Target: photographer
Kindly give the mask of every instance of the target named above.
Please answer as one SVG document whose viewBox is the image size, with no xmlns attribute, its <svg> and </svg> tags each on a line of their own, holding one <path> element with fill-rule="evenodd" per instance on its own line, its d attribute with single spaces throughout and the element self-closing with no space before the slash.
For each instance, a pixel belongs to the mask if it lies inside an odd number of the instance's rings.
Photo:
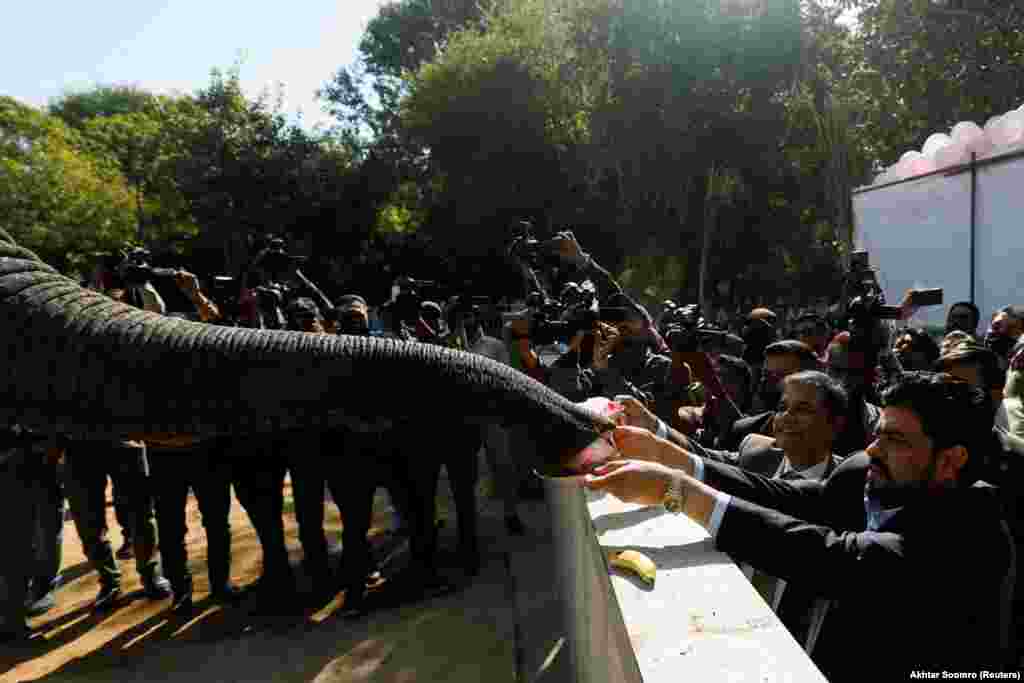
<svg viewBox="0 0 1024 683">
<path fill-rule="evenodd" d="M 269 236 L 253 243 L 257 253 L 243 274 L 239 299 L 240 313 L 240 322 L 245 326 L 261 329 L 288 329 L 288 321 L 285 311 L 294 300 L 304 297 L 312 300 L 324 315 L 330 315 L 331 302 L 320 290 L 298 267 L 299 258 L 288 254 L 284 239 L 277 237 Z"/>
<path fill-rule="evenodd" d="M 892 351 L 899 362 L 902 369 L 906 371 L 922 371 L 934 369 L 935 362 L 939 359 L 940 349 L 938 345 L 925 331 L 919 328 L 909 327 L 898 332 Z"/>
<path fill-rule="evenodd" d="M 778 340 L 777 317 L 774 312 L 766 308 L 755 308 L 749 313 L 744 322 L 741 334 L 745 347 L 743 358 L 748 364 L 755 375 L 759 375 L 765 359 L 764 352 L 768 345 Z M 772 406 L 762 405 L 762 409 L 771 410 Z"/>
</svg>

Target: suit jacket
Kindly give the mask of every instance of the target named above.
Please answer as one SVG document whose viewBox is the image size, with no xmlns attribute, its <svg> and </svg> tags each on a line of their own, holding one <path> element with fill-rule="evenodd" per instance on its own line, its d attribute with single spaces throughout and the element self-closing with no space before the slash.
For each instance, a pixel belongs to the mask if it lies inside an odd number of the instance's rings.
<svg viewBox="0 0 1024 683">
<path fill-rule="evenodd" d="M 867 531 L 863 498 L 868 459 L 864 453 L 846 459 L 826 481 L 780 481 L 714 461 L 705 462 L 705 482 L 733 496 L 719 529 L 715 544 L 722 550 L 760 570 L 802 586 L 824 598 L 837 600 L 814 654 L 815 661 L 830 680 L 904 680 L 915 669 L 965 671 L 996 667 L 1000 662 L 1000 590 L 1008 572 L 1011 549 L 1008 535 L 993 488 L 980 482 L 972 486 L 932 492 L 900 492 L 902 506 L 876 531 Z"/>
<path fill-rule="evenodd" d="M 764 476 L 773 477 L 781 465 L 785 452 L 762 439 L 751 439 L 749 435 L 739 444 L 738 457 L 735 464 L 739 467 Z M 822 479 L 826 479 L 843 460 L 833 454 L 830 459 Z"/>
<path fill-rule="evenodd" d="M 717 447 L 723 450 L 735 450 L 746 437 L 751 434 L 761 434 L 767 436 L 773 436 L 773 425 L 774 411 L 769 411 L 759 414 L 738 419 L 733 425 L 728 435 Z"/>
</svg>

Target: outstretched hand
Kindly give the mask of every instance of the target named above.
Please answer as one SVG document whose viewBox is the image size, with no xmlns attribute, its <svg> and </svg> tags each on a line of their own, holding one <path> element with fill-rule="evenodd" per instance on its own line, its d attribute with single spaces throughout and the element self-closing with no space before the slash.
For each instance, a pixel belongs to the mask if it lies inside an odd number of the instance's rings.
<svg viewBox="0 0 1024 683">
<path fill-rule="evenodd" d="M 606 491 L 623 501 L 647 505 L 655 505 L 662 502 L 672 480 L 676 475 L 673 470 L 657 463 L 632 460 L 618 460 L 608 462 L 595 468 L 594 473 L 584 477 L 584 486 L 592 490 Z"/>
<path fill-rule="evenodd" d="M 622 414 L 626 425 L 646 430 L 652 433 L 657 431 L 657 417 L 640 401 L 633 396 L 625 395 L 617 395 L 614 400 L 623 406 Z"/>
<path fill-rule="evenodd" d="M 616 427 L 612 433 L 612 442 L 622 458 L 660 463 L 664 463 L 663 452 L 668 443 L 655 436 L 652 432 L 642 428 L 627 425 Z"/>
<path fill-rule="evenodd" d="M 578 265 L 582 265 L 586 263 L 588 259 L 587 255 L 580 246 L 572 231 L 565 230 L 558 233 L 551 240 L 554 250 L 562 260 Z"/>
</svg>

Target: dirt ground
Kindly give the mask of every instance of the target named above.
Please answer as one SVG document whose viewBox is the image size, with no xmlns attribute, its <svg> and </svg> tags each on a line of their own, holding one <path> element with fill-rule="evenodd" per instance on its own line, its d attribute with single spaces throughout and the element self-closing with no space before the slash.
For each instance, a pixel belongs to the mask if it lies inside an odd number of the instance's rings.
<svg viewBox="0 0 1024 683">
<path fill-rule="evenodd" d="M 115 611 L 94 614 L 89 607 L 99 588 L 96 574 L 88 568 L 72 521 L 65 523 L 63 584 L 56 594 L 57 608 L 29 623 L 34 632 L 31 644 L 0 652 L 0 682 L 11 681 L 315 681 L 319 683 L 514 680 L 516 602 L 510 590 L 508 546 L 499 508 L 487 495 L 479 495 L 482 568 L 479 578 L 466 580 L 454 556 L 454 514 L 447 482 L 441 481 L 438 515 L 449 520 L 442 532 L 440 565 L 447 576 L 460 585 L 458 591 L 443 597 L 377 610 L 359 620 L 347 621 L 334 613 L 343 602 L 343 595 L 319 611 L 296 609 L 296 615 L 257 615 L 249 608 L 224 608 L 209 603 L 205 558 L 205 538 L 195 500 L 190 498 L 188 510 L 190 566 L 195 578 L 196 611 L 188 618 L 172 615 L 169 599 L 154 602 L 143 598 L 133 560 L 122 561 L 124 599 Z M 239 586 L 251 583 L 260 573 L 261 554 L 258 540 L 241 506 L 234 499 L 231 515 L 232 539 L 232 578 Z M 378 552 L 403 557 L 401 542 L 385 531 L 391 516 L 386 497 L 378 490 L 371 537 Z M 301 554 L 293 515 L 285 512 L 286 531 L 292 563 L 297 567 Z M 328 503 L 326 529 L 330 543 L 339 544 L 341 522 L 336 507 Z M 122 540 L 111 505 L 107 505 L 110 537 L 116 551 Z M 331 555 L 336 562 L 341 547 L 334 547 Z M 487 494 L 488 482 L 481 482 L 481 494 Z"/>
</svg>

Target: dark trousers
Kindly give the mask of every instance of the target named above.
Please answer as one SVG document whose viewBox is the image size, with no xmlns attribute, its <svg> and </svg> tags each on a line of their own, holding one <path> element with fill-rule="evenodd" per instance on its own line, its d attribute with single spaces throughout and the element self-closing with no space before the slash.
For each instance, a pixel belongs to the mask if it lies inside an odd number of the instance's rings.
<svg viewBox="0 0 1024 683">
<path fill-rule="evenodd" d="M 37 523 L 39 489 L 38 484 L 38 465 L 17 455 L 19 461 L 0 465 L 0 498 L 5 509 L 9 511 L 4 536 L 4 552 L 0 554 L 0 631 L 14 632 L 25 627 L 25 605 L 28 582 L 34 573 L 33 539 Z"/>
<path fill-rule="evenodd" d="M 414 528 L 411 543 L 412 556 L 421 568 L 430 571 L 434 570 L 437 545 L 436 512 L 436 497 L 441 465 L 445 467 L 454 499 L 458 523 L 459 551 L 472 554 L 477 553 L 477 518 L 475 490 L 479 474 L 478 453 L 483 442 L 480 427 L 465 425 L 446 435 L 446 442 L 426 453 L 419 440 L 425 432 L 420 429 L 413 429 L 404 438 L 404 456 L 408 465 L 412 482 L 410 493 Z"/>
<path fill-rule="evenodd" d="M 405 514 L 409 508 L 406 496 L 410 484 L 407 480 L 407 472 L 400 465 L 393 432 L 377 433 L 365 433 L 346 430 L 340 430 L 324 435 L 321 461 L 332 497 L 338 506 L 343 522 L 342 586 L 354 600 L 363 593 L 367 577 L 374 568 L 372 554 L 367 535 L 372 521 L 373 502 L 376 489 L 381 486 L 388 487 L 394 505 Z"/>
<path fill-rule="evenodd" d="M 403 488 L 396 479 L 392 466 L 393 450 L 388 449 L 383 435 L 338 429 L 319 434 L 296 435 L 283 447 L 291 479 L 296 518 L 303 550 L 305 568 L 315 581 L 325 581 L 328 576 L 328 545 L 324 531 L 325 501 L 325 485 L 329 490 L 343 521 L 342 583 L 348 588 L 361 588 L 372 568 L 372 557 L 367 535 L 371 523 L 374 494 L 378 486 L 388 485 L 399 510 L 405 505 L 400 492 Z"/>
<path fill-rule="evenodd" d="M 33 544 L 36 563 L 32 576 L 33 590 L 38 596 L 57 588 L 59 584 L 62 561 L 64 519 L 64 491 L 62 483 L 63 473 L 57 465 L 41 462 L 39 466 L 38 492 L 35 501 L 37 510 Z"/>
<path fill-rule="evenodd" d="M 164 573 L 176 594 L 180 595 L 192 589 L 192 576 L 187 565 L 188 558 L 185 540 L 187 532 L 186 507 L 189 489 L 193 491 L 201 514 L 207 540 L 207 568 L 211 590 L 215 591 L 224 587 L 230 580 L 231 539 L 229 521 L 231 502 L 231 469 L 221 450 L 225 444 L 219 440 L 214 440 L 189 449 L 165 449 L 149 448 L 148 454 L 154 485 L 156 516 L 160 537 L 160 549 Z"/>
<path fill-rule="evenodd" d="M 132 521 L 134 536 L 136 569 L 145 581 L 158 570 L 156 555 L 157 531 L 145 448 L 125 446 L 108 442 L 74 442 L 66 449 L 66 476 L 65 487 L 73 518 L 86 555 L 104 585 L 119 585 L 121 576 L 108 536 L 106 517 L 106 499 L 107 477 L 113 479 L 124 494 L 126 508 Z"/>
<path fill-rule="evenodd" d="M 285 541 L 283 519 L 283 485 L 287 464 L 284 456 L 280 453 L 277 440 L 268 434 L 236 438 L 231 445 L 232 480 L 237 498 L 247 513 L 260 542 L 263 554 L 263 579 L 271 582 L 292 580 Z"/>
</svg>

